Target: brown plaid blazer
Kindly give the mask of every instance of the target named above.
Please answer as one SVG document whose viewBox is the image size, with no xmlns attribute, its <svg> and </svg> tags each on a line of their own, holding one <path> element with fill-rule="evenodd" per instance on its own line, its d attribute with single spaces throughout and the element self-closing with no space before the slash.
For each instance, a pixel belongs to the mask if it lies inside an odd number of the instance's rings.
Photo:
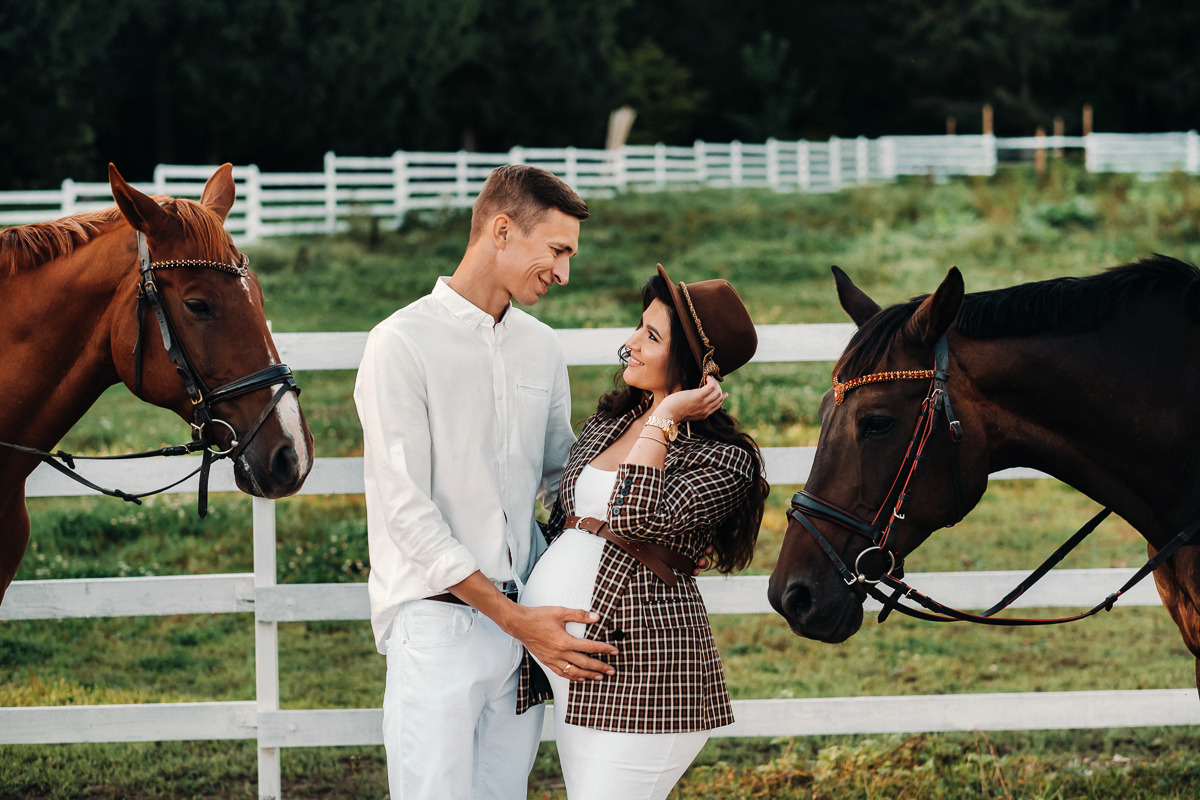
<svg viewBox="0 0 1200 800">
<path fill-rule="evenodd" d="M 591 606 L 600 619 L 586 628 L 585 638 L 613 643 L 620 653 L 597 657 L 615 667 L 616 674 L 601 681 L 571 682 L 566 720 L 572 724 L 618 732 L 659 733 L 705 730 L 730 724 L 733 717 L 721 664 L 704 605 L 693 576 L 680 574 L 676 587 L 668 587 L 643 564 L 612 543 L 606 541 Z M 668 451 L 663 469 L 623 464 L 619 468 L 608 517 L 611 530 L 621 537 L 664 544 L 697 561 L 703 555 L 717 527 L 744 499 L 752 483 L 751 456 L 735 446 L 687 435 L 686 426 Z M 647 408 L 645 403 L 618 419 L 589 418 L 571 452 L 546 532 L 550 543 L 562 532 L 564 520 L 574 512 L 574 487 L 582 468 L 612 443 Z M 549 686 L 536 663 L 526 653 L 517 703 L 518 714 L 550 698 Z"/>
</svg>

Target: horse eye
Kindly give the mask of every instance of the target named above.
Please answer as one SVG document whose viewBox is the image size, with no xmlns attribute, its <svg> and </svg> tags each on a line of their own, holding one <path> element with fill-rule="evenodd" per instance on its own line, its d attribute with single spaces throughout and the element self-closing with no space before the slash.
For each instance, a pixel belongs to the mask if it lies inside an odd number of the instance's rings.
<svg viewBox="0 0 1200 800">
<path fill-rule="evenodd" d="M 887 435 L 893 427 L 894 421 L 892 418 L 881 416 L 871 416 L 863 420 L 861 427 L 863 436 L 869 438 L 879 438 Z"/>
<path fill-rule="evenodd" d="M 199 299 L 189 299 L 184 301 L 185 307 L 196 316 L 210 318 L 214 316 L 211 306 L 205 300 Z"/>
</svg>

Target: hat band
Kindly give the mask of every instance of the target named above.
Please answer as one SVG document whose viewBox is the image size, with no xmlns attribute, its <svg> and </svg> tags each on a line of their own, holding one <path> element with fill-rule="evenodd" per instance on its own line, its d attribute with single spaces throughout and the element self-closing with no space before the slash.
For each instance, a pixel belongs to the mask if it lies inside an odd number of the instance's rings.
<svg viewBox="0 0 1200 800">
<path fill-rule="evenodd" d="M 686 284 L 680 281 L 679 286 L 687 303 L 698 334 L 706 350 L 700 362 L 701 372 L 701 386 L 710 374 L 720 380 L 722 376 L 714 358 L 715 349 L 706 335 L 689 293 Z"/>
</svg>

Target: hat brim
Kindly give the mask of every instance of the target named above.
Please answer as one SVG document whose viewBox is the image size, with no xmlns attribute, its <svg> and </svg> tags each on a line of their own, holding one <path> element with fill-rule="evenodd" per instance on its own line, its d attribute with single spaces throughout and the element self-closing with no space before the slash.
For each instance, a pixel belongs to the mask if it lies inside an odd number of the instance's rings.
<svg viewBox="0 0 1200 800">
<path fill-rule="evenodd" d="M 662 264 L 658 263 L 657 268 L 658 274 L 663 278 L 669 290 L 676 313 L 683 329 L 697 366 L 703 369 L 703 359 L 704 353 L 698 333 L 695 327 L 691 309 L 679 286 L 671 280 Z"/>
</svg>

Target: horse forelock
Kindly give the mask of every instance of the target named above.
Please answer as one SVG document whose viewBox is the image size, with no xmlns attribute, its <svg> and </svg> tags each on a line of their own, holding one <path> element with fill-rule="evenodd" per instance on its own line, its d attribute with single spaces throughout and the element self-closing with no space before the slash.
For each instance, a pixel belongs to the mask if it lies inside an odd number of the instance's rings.
<svg viewBox="0 0 1200 800">
<path fill-rule="evenodd" d="M 923 298 L 917 298 L 912 301 L 891 306 L 883 309 L 866 321 L 855 333 L 834 368 L 833 374 L 843 381 L 869 374 L 879 369 L 907 321 L 911 318 Z"/>
<path fill-rule="evenodd" d="M 1200 269 L 1193 265 L 1170 257 L 1157 254 L 1148 258 L 1111 268 L 1099 274 L 1085 277 L 1063 277 L 966 295 L 954 326 L 955 331 L 968 338 L 983 339 L 1025 335 L 1068 329 L 1075 331 L 1095 330 L 1107 321 L 1120 306 L 1144 294 L 1162 292 L 1183 296 L 1185 309 L 1191 319 L 1200 321 Z M 860 327 L 837 362 L 833 374 L 843 381 L 878 371 L 924 297 L 885 308 Z"/>
<path fill-rule="evenodd" d="M 125 220 L 116 205 L 105 209 L 75 215 L 48 222 L 29 224 L 0 230 L 0 276 L 12 275 L 21 270 L 69 255 L 78 247 L 82 247 Z M 194 256 L 224 259 L 228 246 L 223 220 L 206 207 L 194 201 L 182 198 L 156 197 L 161 206 L 179 220 L 184 236 L 198 249 Z"/>
<path fill-rule="evenodd" d="M 224 227 L 224 220 L 204 205 L 186 198 L 174 198 L 163 203 L 163 208 L 177 217 L 182 224 L 184 235 L 198 249 L 192 257 L 203 257 L 224 260 L 229 248 L 229 239 Z"/>
</svg>

